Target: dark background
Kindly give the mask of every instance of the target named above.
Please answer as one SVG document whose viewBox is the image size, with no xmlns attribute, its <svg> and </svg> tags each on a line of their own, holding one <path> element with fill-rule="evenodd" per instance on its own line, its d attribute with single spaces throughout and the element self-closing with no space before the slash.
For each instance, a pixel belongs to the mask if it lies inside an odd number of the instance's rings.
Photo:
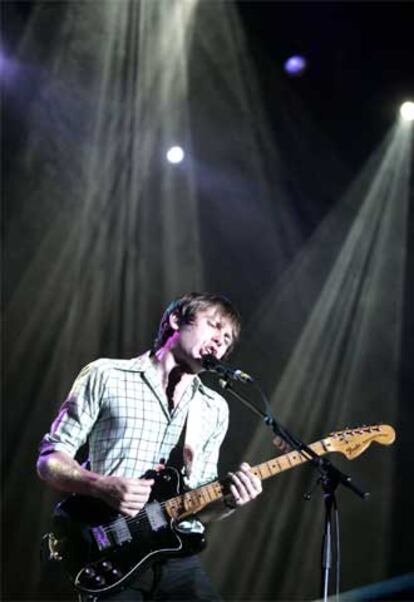
<svg viewBox="0 0 414 602">
<path fill-rule="evenodd" d="M 320 127 L 329 136 L 340 156 L 354 168 L 358 168 L 371 152 L 395 118 L 395 112 L 400 103 L 413 95 L 413 53 L 411 39 L 411 23 L 413 7 L 411 2 L 260 2 L 240 2 L 239 7 L 253 48 L 264 50 L 269 61 L 264 70 L 263 77 L 272 79 L 272 62 L 274 72 L 280 72 L 285 59 L 293 54 L 301 54 L 307 58 L 310 66 L 304 76 L 290 83 L 309 109 Z M 351 124 L 361 124 L 357 132 Z"/>
</svg>

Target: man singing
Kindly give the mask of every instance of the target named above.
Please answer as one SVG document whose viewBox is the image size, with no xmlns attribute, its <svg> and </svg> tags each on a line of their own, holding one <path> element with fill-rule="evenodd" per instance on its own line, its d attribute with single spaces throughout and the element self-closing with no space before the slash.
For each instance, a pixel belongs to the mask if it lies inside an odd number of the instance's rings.
<svg viewBox="0 0 414 602">
<path fill-rule="evenodd" d="M 219 360 L 232 350 L 239 337 L 240 321 L 238 313 L 227 298 L 222 295 L 190 293 L 172 302 L 163 315 L 153 349 L 145 354 L 130 360 L 100 359 L 91 363 L 81 371 L 50 429 L 41 442 L 38 469 L 38 475 L 54 488 L 99 499 L 121 514 L 133 517 L 146 505 L 154 485 L 154 476 L 168 466 L 173 466 L 181 472 L 185 486 L 192 489 L 216 479 L 219 450 L 228 428 L 228 406 L 223 397 L 203 384 L 198 375 L 203 370 L 202 357 L 213 354 Z M 102 597 L 109 600 L 139 601 L 144 600 L 219 600 L 196 555 L 160 558 L 144 571 L 128 580 L 123 589 Z M 203 522 L 223 518 L 256 497 L 261 491 L 261 483 L 245 463 L 236 472 L 229 474 L 229 490 L 226 496 L 209 507 L 209 513 L 199 515 Z M 78 449 L 88 442 L 89 456 L 87 467 L 80 465 L 75 459 Z M 190 531 L 203 529 L 201 522 L 193 517 L 184 522 L 182 528 Z"/>
</svg>

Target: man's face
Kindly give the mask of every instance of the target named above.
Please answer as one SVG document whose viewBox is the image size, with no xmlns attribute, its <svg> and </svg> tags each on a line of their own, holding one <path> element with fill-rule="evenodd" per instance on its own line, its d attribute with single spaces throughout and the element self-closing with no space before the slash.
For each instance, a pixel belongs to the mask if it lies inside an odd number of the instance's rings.
<svg viewBox="0 0 414 602">
<path fill-rule="evenodd" d="M 199 372 L 201 367 L 201 361 L 202 357 L 209 354 L 213 354 L 216 358 L 221 359 L 226 353 L 233 342 L 234 338 L 234 329 L 231 320 L 223 314 L 219 308 L 213 306 L 207 309 L 197 312 L 194 321 L 189 324 L 184 324 L 178 327 L 176 317 L 172 316 L 172 326 L 176 331 L 173 337 L 173 342 L 172 349 L 175 357 L 185 363 L 195 372 Z"/>
</svg>

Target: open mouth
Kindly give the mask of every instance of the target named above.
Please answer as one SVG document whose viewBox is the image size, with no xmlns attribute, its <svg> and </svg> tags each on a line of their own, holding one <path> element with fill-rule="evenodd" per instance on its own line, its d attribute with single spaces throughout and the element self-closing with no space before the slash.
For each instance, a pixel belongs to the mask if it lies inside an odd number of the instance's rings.
<svg viewBox="0 0 414 602">
<path fill-rule="evenodd" d="M 206 357 L 204 356 L 213 355 L 215 358 L 217 355 L 217 351 L 214 347 L 208 346 L 201 351 L 201 357 Z"/>
</svg>

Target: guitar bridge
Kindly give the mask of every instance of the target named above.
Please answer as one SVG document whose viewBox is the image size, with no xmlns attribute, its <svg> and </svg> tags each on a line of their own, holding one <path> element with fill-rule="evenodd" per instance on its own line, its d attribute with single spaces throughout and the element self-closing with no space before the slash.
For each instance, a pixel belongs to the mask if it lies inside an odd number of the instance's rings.
<svg viewBox="0 0 414 602">
<path fill-rule="evenodd" d="M 92 527 L 92 533 L 96 544 L 97 544 L 99 551 L 104 550 L 112 545 L 109 539 L 108 534 L 106 530 L 103 526 Z"/>
<path fill-rule="evenodd" d="M 107 525 L 99 525 L 91 529 L 92 534 L 99 551 L 102 551 L 111 547 L 125 544 L 132 540 L 132 535 L 128 526 L 126 519 L 122 517 L 120 517 L 109 526 Z"/>
</svg>

